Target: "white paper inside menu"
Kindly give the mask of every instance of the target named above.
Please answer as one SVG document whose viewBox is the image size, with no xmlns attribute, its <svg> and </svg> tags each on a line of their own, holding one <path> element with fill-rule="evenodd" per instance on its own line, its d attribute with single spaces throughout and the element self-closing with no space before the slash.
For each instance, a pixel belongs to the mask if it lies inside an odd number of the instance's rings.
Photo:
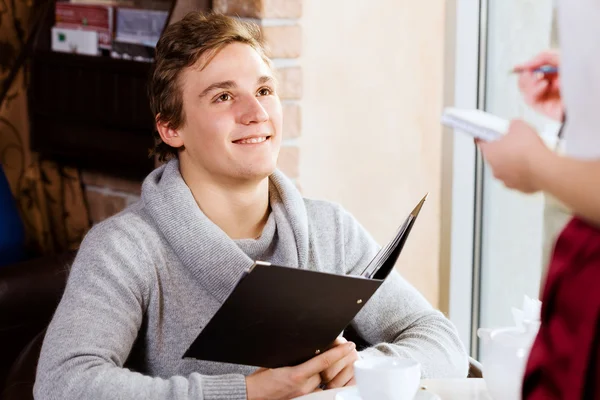
<svg viewBox="0 0 600 400">
<path fill-rule="evenodd" d="M 98 38 L 98 33 L 94 31 L 80 30 L 52 27 L 52 51 L 73 53 L 87 55 L 99 55 Z"/>
</svg>

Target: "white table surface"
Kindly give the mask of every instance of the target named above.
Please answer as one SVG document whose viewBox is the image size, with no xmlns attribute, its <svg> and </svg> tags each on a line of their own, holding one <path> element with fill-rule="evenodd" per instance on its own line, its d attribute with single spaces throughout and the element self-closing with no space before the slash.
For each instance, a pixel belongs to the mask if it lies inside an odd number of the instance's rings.
<svg viewBox="0 0 600 400">
<path fill-rule="evenodd" d="M 421 385 L 426 387 L 430 391 L 438 395 L 443 400 L 493 400 L 488 393 L 483 379 L 469 378 L 464 379 L 446 379 L 422 380 Z M 334 400 L 336 393 L 347 388 L 330 390 L 311 394 L 296 399 L 298 400 Z"/>
</svg>

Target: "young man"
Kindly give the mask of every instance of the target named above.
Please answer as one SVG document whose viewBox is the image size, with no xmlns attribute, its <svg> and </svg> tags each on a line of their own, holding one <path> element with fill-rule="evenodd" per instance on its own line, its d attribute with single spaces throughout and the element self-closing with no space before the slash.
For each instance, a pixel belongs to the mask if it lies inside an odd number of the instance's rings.
<svg viewBox="0 0 600 400">
<path fill-rule="evenodd" d="M 240 277 L 257 259 L 283 265 L 342 274 L 357 274 L 378 251 L 378 246 L 351 215 L 335 204 L 303 199 L 292 183 L 275 169 L 282 136 L 282 113 L 275 80 L 255 26 L 223 16 L 192 13 L 179 22 L 168 27 L 157 45 L 155 67 L 148 89 L 160 139 L 156 150 L 161 157 L 172 156 L 170 161 L 150 174 L 144 182 L 140 202 L 93 228 L 83 242 L 71 272 L 65 294 L 48 329 L 39 363 L 34 395 L 40 399 L 287 399 L 316 390 L 321 384 L 338 387 L 353 383 L 352 363 L 359 357 L 353 344 L 340 339 L 334 348 L 299 366 L 268 370 L 245 366 L 181 359 L 186 349 L 222 304 Z M 413 358 L 421 363 L 424 377 L 466 377 L 468 359 L 452 324 L 395 272 L 351 324 L 372 347 L 361 352 L 362 357 L 393 355 Z"/>
</svg>

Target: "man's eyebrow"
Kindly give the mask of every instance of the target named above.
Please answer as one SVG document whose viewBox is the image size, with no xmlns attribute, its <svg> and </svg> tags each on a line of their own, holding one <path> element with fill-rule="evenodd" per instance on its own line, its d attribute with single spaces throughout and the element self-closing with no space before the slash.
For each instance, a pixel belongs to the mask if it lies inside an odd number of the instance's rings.
<svg viewBox="0 0 600 400">
<path fill-rule="evenodd" d="M 261 76 L 258 80 L 258 84 L 260 85 L 264 84 L 268 82 L 274 82 L 275 80 L 272 76 L 266 75 L 265 76 Z"/>
<path fill-rule="evenodd" d="M 237 87 L 236 82 L 229 80 L 227 81 L 217 82 L 210 85 L 200 94 L 200 98 L 205 96 L 212 91 L 216 89 L 231 89 Z M 269 82 L 273 82 L 276 80 L 272 76 L 267 75 L 261 76 L 258 80 L 258 84 L 261 85 Z"/>
<path fill-rule="evenodd" d="M 228 81 L 217 82 L 210 85 L 200 94 L 200 98 L 205 96 L 210 92 L 216 89 L 229 89 L 234 88 L 237 86 L 235 82 L 230 80 Z"/>
</svg>

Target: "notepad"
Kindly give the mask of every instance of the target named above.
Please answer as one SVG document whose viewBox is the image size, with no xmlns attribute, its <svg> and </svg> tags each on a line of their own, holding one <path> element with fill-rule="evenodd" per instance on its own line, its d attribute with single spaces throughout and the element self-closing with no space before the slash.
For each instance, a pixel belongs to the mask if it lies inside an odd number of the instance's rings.
<svg viewBox="0 0 600 400">
<path fill-rule="evenodd" d="M 505 119 L 484 111 L 475 109 L 462 109 L 449 107 L 444 109 L 441 120 L 443 125 L 468 134 L 476 138 L 488 141 L 496 140 L 503 136 L 508 130 L 510 122 Z"/>
</svg>

